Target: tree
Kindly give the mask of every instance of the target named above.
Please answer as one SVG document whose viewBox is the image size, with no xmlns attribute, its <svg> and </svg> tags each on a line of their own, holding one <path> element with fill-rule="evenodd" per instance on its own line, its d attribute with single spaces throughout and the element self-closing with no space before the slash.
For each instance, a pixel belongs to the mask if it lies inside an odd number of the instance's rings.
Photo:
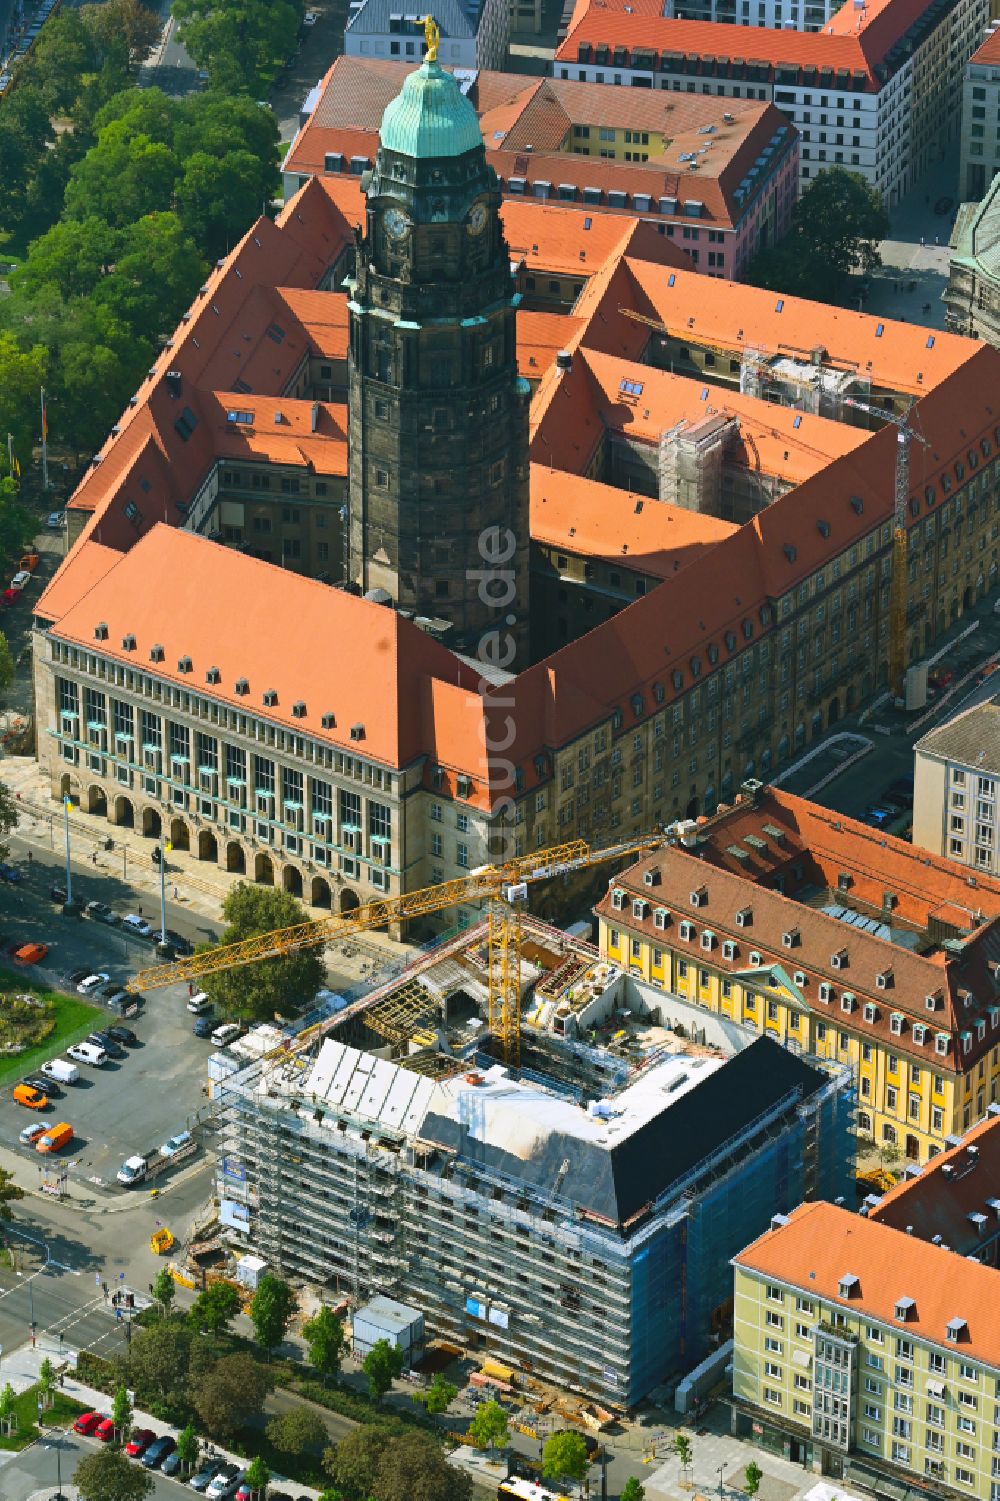
<svg viewBox="0 0 1000 1501">
<path fill-rule="evenodd" d="M 644 1501 L 645 1495 L 645 1490 L 642 1484 L 634 1476 L 630 1476 L 626 1481 L 620 1496 L 620 1501 Z"/>
<path fill-rule="evenodd" d="M 268 1423 L 265 1430 L 268 1438 L 280 1452 L 299 1456 L 309 1450 L 318 1450 L 328 1442 L 328 1431 L 323 1421 L 314 1411 L 304 1406 L 297 1406 L 275 1416 Z"/>
<path fill-rule="evenodd" d="M 57 1378 L 55 1368 L 50 1358 L 46 1355 L 40 1365 L 37 1384 L 45 1409 L 51 1406 Z"/>
<path fill-rule="evenodd" d="M 438 1373 L 422 1398 L 428 1414 L 437 1415 L 445 1413 L 457 1395 L 457 1387 L 446 1379 L 442 1373 Z"/>
<path fill-rule="evenodd" d="M 186 163 L 175 196 L 177 213 L 194 242 L 213 258 L 227 253 L 262 212 L 266 198 L 261 195 L 261 162 L 252 152 L 238 149 L 218 158 L 203 151 L 195 152 Z"/>
<path fill-rule="evenodd" d="M 403 1367 L 403 1353 L 383 1338 L 374 1343 L 363 1361 L 362 1368 L 368 1382 L 369 1394 L 379 1402 L 391 1387 L 393 1379 L 399 1376 Z"/>
<path fill-rule="evenodd" d="M 755 1497 L 758 1493 L 763 1476 L 763 1471 L 752 1459 L 744 1470 L 744 1490 L 749 1497 Z"/>
<path fill-rule="evenodd" d="M 214 1361 L 192 1377 L 191 1395 L 196 1411 L 210 1433 L 220 1439 L 227 1439 L 260 1417 L 270 1384 L 266 1370 L 247 1353 L 238 1353 Z"/>
<path fill-rule="evenodd" d="M 64 201 L 64 213 L 68 219 L 83 219 L 96 216 L 113 227 L 125 226 L 148 214 L 167 210 L 170 206 L 180 169 L 172 149 L 166 144 L 152 140 L 143 133 L 132 133 L 126 120 L 115 120 L 101 130 L 97 142 L 71 170 Z"/>
<path fill-rule="evenodd" d="M 163 20 L 154 12 L 144 7 L 136 0 L 104 0 L 99 4 L 89 4 L 81 7 L 80 18 L 95 46 L 102 55 L 114 54 L 118 48 L 123 48 L 127 65 L 134 69 L 149 56 L 159 39 Z"/>
<path fill-rule="evenodd" d="M 189 304 L 207 272 L 207 264 L 175 213 L 155 212 L 146 215 L 121 231 L 119 254 L 114 268 L 95 286 L 92 300 L 130 331 L 131 338 L 152 343 L 173 331 L 179 310 Z"/>
<path fill-rule="evenodd" d="M 566 1479 L 582 1483 L 589 1469 L 587 1446 L 583 1436 L 571 1431 L 565 1430 L 551 1435 L 544 1444 L 542 1459 L 542 1476 L 549 1479 Z"/>
<path fill-rule="evenodd" d="M 374 1492 L 379 1501 L 468 1501 L 472 1494 L 472 1479 L 468 1472 L 456 1469 L 448 1463 L 437 1442 L 427 1433 L 409 1432 L 392 1438 L 380 1457 L 376 1469 Z"/>
<path fill-rule="evenodd" d="M 479 1406 L 469 1425 L 468 1435 L 477 1449 L 488 1448 L 492 1451 L 496 1446 L 506 1446 L 509 1441 L 509 1432 L 506 1413 L 496 1400 L 489 1400 Z"/>
<path fill-rule="evenodd" d="M 152 1285 L 152 1295 L 161 1308 L 161 1313 L 167 1314 L 171 1307 L 176 1291 L 176 1285 L 173 1278 L 167 1269 L 163 1268 L 157 1274 Z"/>
<path fill-rule="evenodd" d="M 15 1411 L 16 1395 L 12 1386 L 8 1380 L 0 1394 L 0 1424 L 4 1433 L 9 1434 L 13 1428 L 16 1418 Z"/>
<path fill-rule="evenodd" d="M 116 1449 L 106 1448 L 88 1455 L 79 1462 L 74 1473 L 74 1482 L 79 1489 L 81 1501 L 141 1501 L 153 1490 L 154 1482 L 150 1472 L 132 1462 Z"/>
<path fill-rule="evenodd" d="M 253 1298 L 250 1311 L 257 1341 L 269 1355 L 282 1341 L 295 1305 L 295 1296 L 289 1285 L 275 1276 L 268 1274 L 261 1279 Z"/>
<path fill-rule="evenodd" d="M 228 1331 L 231 1320 L 240 1310 L 240 1300 L 236 1289 L 229 1283 L 220 1281 L 212 1284 L 198 1295 L 191 1308 L 188 1316 L 193 1326 L 217 1334 Z"/>
<path fill-rule="evenodd" d="M 272 1019 L 275 1013 L 285 1011 L 292 1005 L 310 1000 L 323 983 L 324 973 L 322 960 L 317 952 L 308 951 L 224 970 L 204 977 L 202 983 L 221 1015 L 248 1020 Z M 222 906 L 227 925 L 220 941 L 224 944 L 238 942 L 276 929 L 299 925 L 307 921 L 305 910 L 295 898 L 284 892 L 241 882 L 230 890 Z"/>
<path fill-rule="evenodd" d="M 10 1204 L 24 1198 L 24 1191 L 14 1182 L 12 1173 L 8 1169 L 0 1168 L 0 1222 L 10 1222 L 12 1218 Z M 4 838 L 17 823 L 16 800 L 5 785 L 0 784 L 0 838 Z M 6 844 L 0 844 L 0 856 L 6 859 L 8 852 Z"/>
<path fill-rule="evenodd" d="M 114 1426 L 115 1440 L 120 1443 L 126 1438 L 132 1426 L 133 1412 L 132 1404 L 129 1397 L 128 1390 L 124 1384 L 120 1384 L 117 1388 L 113 1397 L 111 1418 Z"/>
<path fill-rule="evenodd" d="M 39 420 L 39 392 L 46 379 L 46 349 L 37 344 L 27 351 L 21 349 L 11 332 L 0 331 L 0 433 L 5 441 L 7 433 L 12 434 L 14 454 L 24 469 L 29 461 L 34 434 Z"/>
<path fill-rule="evenodd" d="M 687 1434 L 680 1432 L 675 1436 L 673 1447 L 680 1464 L 682 1474 L 691 1467 L 693 1459 L 693 1447 L 690 1439 Z"/>
<path fill-rule="evenodd" d="M 276 75 L 283 59 L 292 49 L 302 15 L 301 0 L 293 4 L 283 0 L 175 0 L 173 14 L 180 23 L 179 37 L 198 66 L 208 71 L 210 88 L 234 94 L 246 93 L 259 99 Z"/>
<path fill-rule="evenodd" d="M 327 1305 L 322 1305 L 314 1317 L 304 1324 L 302 1333 L 308 1347 L 310 1363 L 325 1382 L 331 1376 L 336 1376 L 340 1370 L 345 1343 L 344 1326 Z"/>
<path fill-rule="evenodd" d="M 176 1407 L 187 1403 L 187 1386 L 193 1335 L 191 1328 L 182 1317 L 166 1317 L 151 1325 L 136 1328 L 133 1333 L 127 1363 L 129 1378 L 141 1407 L 160 1404 Z"/>
<path fill-rule="evenodd" d="M 391 1428 L 366 1424 L 354 1429 L 324 1454 L 324 1468 L 336 1484 L 343 1487 L 349 1495 L 367 1497 L 373 1493 L 380 1461 L 393 1436 Z"/>
<path fill-rule="evenodd" d="M 200 1448 L 199 1440 L 193 1427 L 189 1425 L 178 1433 L 177 1450 L 183 1470 L 185 1475 L 190 1474 L 198 1463 Z"/>
<path fill-rule="evenodd" d="M 247 1468 L 245 1478 L 251 1490 L 252 1494 L 263 1498 L 270 1480 L 270 1471 L 266 1463 L 260 1456 L 255 1456 Z"/>
<path fill-rule="evenodd" d="M 782 242 L 757 254 L 749 269 L 748 279 L 758 286 L 824 301 L 836 299 L 848 274 L 857 270 L 866 274 L 882 264 L 877 244 L 889 233 L 889 220 L 878 192 L 860 175 L 835 166 L 821 171 L 809 184 L 793 210 L 790 231 Z"/>
</svg>

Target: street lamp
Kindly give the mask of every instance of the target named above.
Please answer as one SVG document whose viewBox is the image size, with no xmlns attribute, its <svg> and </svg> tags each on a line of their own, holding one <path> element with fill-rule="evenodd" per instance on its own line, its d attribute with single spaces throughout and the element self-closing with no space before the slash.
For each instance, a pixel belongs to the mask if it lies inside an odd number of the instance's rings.
<svg viewBox="0 0 1000 1501">
<path fill-rule="evenodd" d="M 724 1494 L 724 1490 L 723 1479 L 725 1467 L 724 1464 L 718 1468 L 719 1480 L 719 1495 L 721 1498 Z"/>
<path fill-rule="evenodd" d="M 63 910 L 65 914 L 70 915 L 78 911 L 78 905 L 73 898 L 70 839 L 70 831 L 69 814 L 74 810 L 71 798 L 68 794 L 63 797 L 64 817 L 65 852 L 66 898 Z"/>
<path fill-rule="evenodd" d="M 35 1348 L 36 1340 L 36 1326 L 33 1305 L 33 1273 L 27 1277 L 27 1284 L 29 1292 L 29 1309 L 30 1335 L 32 1348 Z M 22 1271 L 16 1274 L 23 1279 L 25 1274 Z"/>
<path fill-rule="evenodd" d="M 57 1429 L 53 1428 L 45 1445 L 46 1448 L 54 1448 L 57 1455 L 57 1491 L 50 1501 L 67 1501 L 62 1492 L 61 1471 L 61 1438 Z M 38 1425 L 41 1432 L 42 1429 L 42 1402 L 40 1397 L 38 1403 L 39 1420 Z"/>
<path fill-rule="evenodd" d="M 166 856 L 173 848 L 171 841 L 164 841 L 160 856 L 159 866 L 160 870 L 160 889 L 161 925 L 159 947 L 162 951 L 167 947 L 165 897 Z"/>
</svg>

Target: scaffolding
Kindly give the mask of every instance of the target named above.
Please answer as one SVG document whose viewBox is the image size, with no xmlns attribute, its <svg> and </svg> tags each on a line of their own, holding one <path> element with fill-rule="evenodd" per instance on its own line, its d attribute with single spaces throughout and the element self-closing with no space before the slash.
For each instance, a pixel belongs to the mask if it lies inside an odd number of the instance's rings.
<svg viewBox="0 0 1000 1501">
<path fill-rule="evenodd" d="M 739 424 L 733 415 L 713 412 L 694 424 L 683 421 L 661 434 L 659 445 L 658 487 L 660 500 L 692 511 L 718 516 L 722 514 L 723 466 L 727 447 L 739 431 Z"/>
<path fill-rule="evenodd" d="M 379 1036 L 396 1045 L 403 1045 L 418 1031 L 427 1019 L 438 1012 L 440 1003 L 428 990 L 419 978 L 414 977 L 395 990 L 364 1013 L 364 1024 Z"/>
</svg>

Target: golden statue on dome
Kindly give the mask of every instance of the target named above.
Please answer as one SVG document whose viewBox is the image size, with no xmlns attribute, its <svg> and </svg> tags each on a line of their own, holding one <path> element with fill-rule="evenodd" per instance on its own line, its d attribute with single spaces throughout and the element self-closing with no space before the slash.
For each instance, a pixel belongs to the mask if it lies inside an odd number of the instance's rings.
<svg viewBox="0 0 1000 1501">
<path fill-rule="evenodd" d="M 440 37 L 440 30 L 432 15 L 428 14 L 424 19 L 424 30 L 426 45 L 425 62 L 436 62 Z"/>
</svg>

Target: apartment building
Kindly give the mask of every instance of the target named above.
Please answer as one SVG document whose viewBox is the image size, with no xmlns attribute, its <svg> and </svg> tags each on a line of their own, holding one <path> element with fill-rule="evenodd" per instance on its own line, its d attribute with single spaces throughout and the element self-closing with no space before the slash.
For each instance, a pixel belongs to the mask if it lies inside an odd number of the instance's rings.
<svg viewBox="0 0 1000 1501">
<path fill-rule="evenodd" d="M 816 31 L 796 29 L 785 20 L 766 27 L 749 14 L 735 20 L 679 19 L 663 16 L 652 0 L 603 0 L 576 9 L 568 34 L 557 49 L 553 69 L 558 78 L 672 92 L 755 99 L 776 104 L 796 126 L 800 137 L 800 182 L 803 187 L 827 166 L 840 165 L 865 177 L 889 208 L 902 197 L 959 132 L 962 75 L 989 19 L 989 0 L 948 0 L 944 5 L 893 0 L 870 6 L 844 5 Z"/>
<path fill-rule="evenodd" d="M 736 24 L 761 28 L 789 28 L 801 32 L 817 32 L 830 20 L 841 6 L 833 0 L 665 0 L 661 14 L 671 18 L 694 21 Z"/>
<path fill-rule="evenodd" d="M 1000 29 L 995 21 L 989 25 L 985 38 L 970 57 L 965 69 L 962 93 L 962 114 L 959 194 L 961 199 L 978 203 L 984 198 L 993 179 L 1000 170 Z"/>
<path fill-rule="evenodd" d="M 870 1195 L 861 1211 L 872 1221 L 907 1232 L 937 1246 L 994 1268 L 1000 1265 L 1000 1105 L 991 1105 L 984 1120 L 970 1129 L 949 1148 L 920 1169 L 909 1168 L 898 1184 L 885 1195 Z"/>
<path fill-rule="evenodd" d="M 970 883 L 962 867 L 781 791 L 745 784 L 738 802 L 701 823 L 679 825 L 675 842 L 615 877 L 597 907 L 601 952 L 653 984 L 758 1030 L 798 1053 L 850 1065 L 856 1079 L 859 1134 L 899 1150 L 907 1161 L 924 1162 L 942 1150 L 949 1137 L 981 1118 L 1000 1093 L 1000 1009 L 996 967 L 1000 957 L 1000 882 Z"/>
<path fill-rule="evenodd" d="M 698 1041 L 653 1049 L 635 1068 L 599 1048 L 568 1043 L 579 1088 L 560 1081 L 557 1062 L 534 1048 L 531 1072 L 511 1073 L 485 1053 L 436 1051 L 390 1061 L 366 1051 L 364 1001 L 351 1008 L 354 1046 L 328 1035 L 313 1060 L 262 1072 L 257 1064 L 231 1072 L 218 1086 L 223 1137 L 218 1180 L 222 1222 L 235 1244 L 253 1247 L 278 1271 L 361 1304 L 374 1291 L 403 1301 L 422 1312 L 429 1332 L 479 1359 L 492 1358 L 532 1381 L 581 1390 L 618 1411 L 632 1406 L 671 1373 L 687 1371 L 715 1347 L 729 1326 L 732 1290 L 729 1258 L 783 1206 L 805 1195 L 846 1193 L 852 1170 L 852 1090 L 846 1069 L 831 1077 L 764 1038 L 753 1039 L 710 1018 L 702 1029 L 692 1007 L 653 996 L 659 1017 L 689 1027 Z M 627 1003 L 636 1019 L 644 1015 L 644 987 L 628 980 Z M 430 980 L 439 1005 L 451 988 Z M 371 1044 L 385 1046 L 372 1024 Z"/>
<path fill-rule="evenodd" d="M 1000 754 L 997 737 L 1000 726 L 1000 707 L 995 700 L 976 705 L 924 735 L 915 745 L 913 843 L 992 876 L 1000 873 L 1000 826 L 996 809 L 1000 782 Z"/>
<path fill-rule="evenodd" d="M 485 68 L 498 69 L 506 64 L 513 6 L 510 0 L 440 0 L 433 13 L 440 33 L 438 58 L 442 65 L 465 70 Z M 390 0 L 352 0 L 344 38 L 345 55 L 361 57 L 412 59 L 414 66 L 419 65 L 426 51 L 424 16 L 390 11 Z"/>
<path fill-rule="evenodd" d="M 739 279 L 755 253 L 785 235 L 798 191 L 798 138 L 794 129 L 775 107 L 757 102 L 628 93 L 575 83 L 480 70 L 461 83 L 477 110 L 489 160 L 508 199 L 574 204 L 588 221 L 605 214 L 639 216 L 675 242 L 688 241 L 692 217 L 698 220 L 702 239 L 713 248 L 707 258 L 687 242 L 682 245 L 707 275 Z M 350 55 L 337 59 L 311 99 L 312 109 L 282 163 L 285 192 L 289 197 L 312 176 L 356 176 L 374 161 L 380 116 L 414 64 L 374 61 Z"/>
<path fill-rule="evenodd" d="M 1000 1323 L 997 1318 L 997 1271 L 975 1260 L 828 1203 L 812 1203 L 774 1218 L 771 1228 L 735 1258 L 733 1430 L 820 1473 L 886 1497 L 914 1492 L 950 1501 L 960 1497 L 997 1501 L 1000 1491 Z"/>
</svg>

